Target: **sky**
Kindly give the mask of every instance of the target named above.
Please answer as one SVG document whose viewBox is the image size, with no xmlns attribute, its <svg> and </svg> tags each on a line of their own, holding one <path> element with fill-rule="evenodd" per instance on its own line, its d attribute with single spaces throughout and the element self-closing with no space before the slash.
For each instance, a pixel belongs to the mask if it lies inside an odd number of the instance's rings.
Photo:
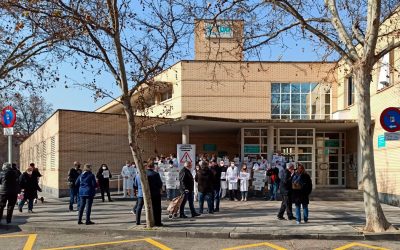
<svg viewBox="0 0 400 250">
<path fill-rule="evenodd" d="M 42 95 L 48 102 L 52 104 L 54 110 L 63 109 L 89 111 L 93 111 L 111 101 L 111 98 L 106 98 L 95 101 L 93 97 L 93 91 L 81 87 L 71 86 L 71 83 L 66 89 L 64 84 L 60 84 L 43 93 Z M 305 41 L 295 41 L 292 39 L 286 39 L 285 45 L 289 47 L 284 50 L 279 46 L 274 46 L 266 48 L 262 51 L 262 61 L 272 61 L 276 60 L 285 61 L 314 61 L 318 60 L 318 56 L 312 51 L 310 45 Z M 67 63 L 61 63 L 60 70 L 60 75 L 68 75 L 69 78 L 79 82 L 84 82 L 85 76 L 79 73 Z M 119 90 L 115 84 L 107 84 L 111 82 L 114 82 L 112 77 L 106 73 L 96 78 L 97 82 L 105 86 L 114 93 L 114 97 L 119 96 Z M 193 54 L 181 59 L 193 60 L 194 56 Z M 74 81 L 68 81 L 72 83 Z"/>
</svg>

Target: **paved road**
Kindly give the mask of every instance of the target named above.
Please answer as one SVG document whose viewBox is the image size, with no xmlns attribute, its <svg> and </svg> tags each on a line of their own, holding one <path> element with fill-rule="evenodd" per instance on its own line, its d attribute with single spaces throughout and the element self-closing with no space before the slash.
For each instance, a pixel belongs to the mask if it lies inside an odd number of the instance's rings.
<svg viewBox="0 0 400 250">
<path fill-rule="evenodd" d="M 359 241 L 355 243 L 350 241 L 303 240 L 266 241 L 248 240 L 222 239 L 206 239 L 184 238 L 142 238 L 133 236 L 115 236 L 87 234 L 61 234 L 45 233 L 37 232 L 37 234 L 31 234 L 23 232 L 13 233 L 5 233 L 0 230 L 0 250 L 22 249 L 26 250 L 35 249 L 123 249 L 133 249 L 137 250 L 144 249 L 149 250 L 158 249 L 167 250 L 172 249 L 193 250 L 242 249 L 281 249 L 304 249 L 311 250 L 336 249 L 340 250 L 349 249 L 400 249 L 400 242 Z"/>
</svg>

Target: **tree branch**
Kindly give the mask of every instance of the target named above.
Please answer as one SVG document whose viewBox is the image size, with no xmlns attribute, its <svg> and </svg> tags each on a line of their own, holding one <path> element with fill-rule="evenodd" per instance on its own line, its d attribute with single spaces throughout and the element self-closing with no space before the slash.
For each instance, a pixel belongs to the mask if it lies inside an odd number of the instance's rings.
<svg viewBox="0 0 400 250">
<path fill-rule="evenodd" d="M 346 46 L 353 60 L 355 60 L 359 58 L 359 56 L 354 45 L 353 45 L 352 41 L 345 28 L 339 16 L 336 5 L 336 0 L 325 0 L 325 3 L 330 12 L 332 16 L 332 18 L 331 22 L 333 26 L 336 30 L 342 43 Z"/>
</svg>

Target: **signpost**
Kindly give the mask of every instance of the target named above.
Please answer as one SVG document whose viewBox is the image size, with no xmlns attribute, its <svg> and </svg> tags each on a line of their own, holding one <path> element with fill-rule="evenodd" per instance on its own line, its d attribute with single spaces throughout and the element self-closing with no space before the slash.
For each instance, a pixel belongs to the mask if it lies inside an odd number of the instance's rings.
<svg viewBox="0 0 400 250">
<path fill-rule="evenodd" d="M 380 121 L 382 128 L 388 132 L 395 132 L 400 131 L 400 109 L 395 107 L 390 107 L 388 108 L 387 108 L 382 112 L 380 117 Z"/>
<path fill-rule="evenodd" d="M 14 125 L 16 121 L 16 112 L 14 108 L 10 106 L 6 106 L 8 107 L 3 108 L 1 112 L 1 119 L 0 121 L 4 129 L 4 135 L 8 136 L 8 161 L 11 165 L 12 161 L 12 137 L 14 133 L 13 128 Z"/>
</svg>

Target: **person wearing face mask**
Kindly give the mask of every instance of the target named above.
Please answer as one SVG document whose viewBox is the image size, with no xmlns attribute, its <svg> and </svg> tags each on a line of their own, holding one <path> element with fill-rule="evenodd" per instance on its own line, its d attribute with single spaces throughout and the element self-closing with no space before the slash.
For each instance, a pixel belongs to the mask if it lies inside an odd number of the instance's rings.
<svg viewBox="0 0 400 250">
<path fill-rule="evenodd" d="M 38 184 L 38 182 L 37 178 L 33 173 L 33 169 L 30 165 L 25 172 L 20 176 L 19 182 L 20 184 L 21 190 L 24 194 L 24 198 L 20 201 L 19 206 L 19 212 L 21 212 L 25 202 L 28 201 L 28 211 L 29 213 L 33 213 L 33 206 L 34 200 L 37 196 L 37 191 L 41 192 L 42 191 Z"/>
<path fill-rule="evenodd" d="M 101 197 L 103 202 L 105 201 L 104 196 L 105 191 L 107 193 L 108 201 L 111 202 L 112 202 L 112 200 L 110 194 L 109 185 L 109 181 L 112 177 L 111 173 L 106 164 L 102 164 L 97 173 L 96 176 L 98 180 L 101 193 Z"/>
<path fill-rule="evenodd" d="M 238 201 L 237 197 L 238 181 L 238 170 L 234 162 L 231 162 L 230 165 L 231 166 L 227 169 L 226 176 L 228 183 L 228 187 L 230 198 L 231 201 L 236 200 L 234 201 Z"/>
</svg>

